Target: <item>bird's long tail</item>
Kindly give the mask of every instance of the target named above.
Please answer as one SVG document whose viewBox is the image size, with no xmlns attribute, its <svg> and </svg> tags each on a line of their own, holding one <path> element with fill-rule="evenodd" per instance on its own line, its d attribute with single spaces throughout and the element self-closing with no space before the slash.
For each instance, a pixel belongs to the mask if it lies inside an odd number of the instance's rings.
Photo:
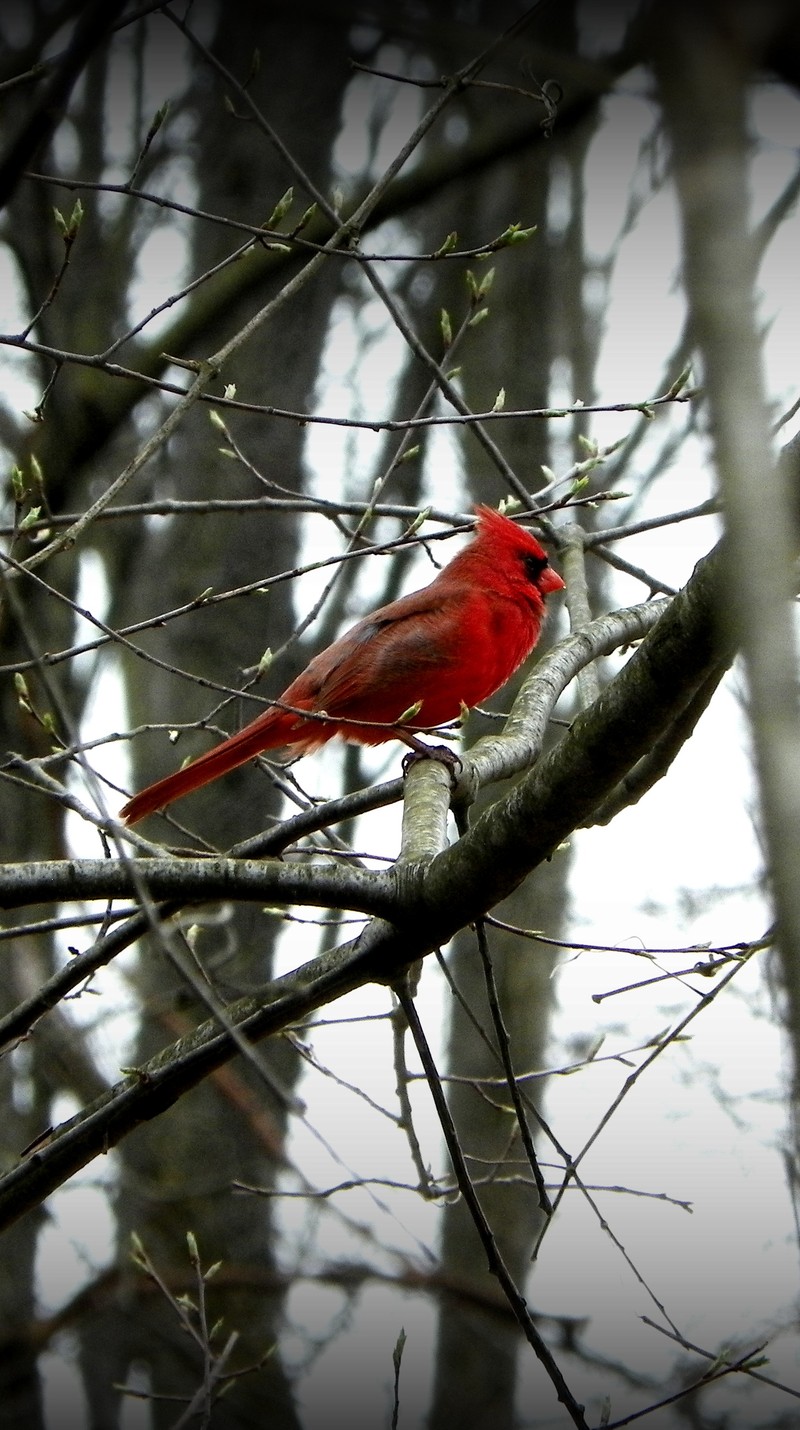
<svg viewBox="0 0 800 1430">
<path fill-rule="evenodd" d="M 124 824 L 131 825 L 189 793 L 206 785 L 226 773 L 246 763 L 265 750 L 278 748 L 290 743 L 297 731 L 298 721 L 296 716 L 279 710 L 270 710 L 181 769 L 150 785 L 133 797 L 120 811 L 119 817 Z"/>
</svg>

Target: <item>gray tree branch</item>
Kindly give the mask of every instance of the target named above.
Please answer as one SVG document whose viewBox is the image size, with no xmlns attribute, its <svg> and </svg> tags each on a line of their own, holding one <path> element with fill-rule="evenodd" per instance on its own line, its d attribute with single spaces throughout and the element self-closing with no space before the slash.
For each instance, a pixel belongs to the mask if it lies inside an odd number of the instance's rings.
<svg viewBox="0 0 800 1430">
<path fill-rule="evenodd" d="M 685 589 L 673 600 L 629 662 L 551 752 L 455 844 L 429 861 L 400 863 L 383 879 L 394 884 L 393 922 L 375 918 L 358 937 L 225 1008 L 239 1035 L 257 1042 L 368 981 L 393 983 L 407 966 L 434 950 L 510 891 L 586 819 L 690 701 L 708 673 L 723 657 L 726 649 L 716 628 L 715 615 L 721 557 L 719 548 L 699 564 Z M 9 1225 L 97 1155 L 120 1140 L 140 1122 L 158 1114 L 237 1051 L 233 1036 L 212 1019 L 130 1076 L 51 1134 L 0 1181 L 0 1226 Z"/>
</svg>

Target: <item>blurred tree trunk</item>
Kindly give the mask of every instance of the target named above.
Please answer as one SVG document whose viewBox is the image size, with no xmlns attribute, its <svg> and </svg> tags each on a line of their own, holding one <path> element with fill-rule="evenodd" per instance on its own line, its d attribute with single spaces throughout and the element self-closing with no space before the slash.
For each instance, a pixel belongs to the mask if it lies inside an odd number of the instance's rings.
<svg viewBox="0 0 800 1430">
<path fill-rule="evenodd" d="M 224 1317 L 223 1338 L 235 1329 L 240 1339 L 228 1370 L 256 1365 L 274 1348 L 283 1297 L 268 1290 L 274 1265 L 274 1227 L 269 1202 L 229 1193 L 234 1178 L 271 1186 L 280 1172 L 287 1108 L 298 1067 L 287 1042 L 276 1041 L 181 1100 L 180 1105 L 129 1138 L 122 1149 L 117 1207 L 120 1259 L 125 1267 L 131 1232 L 137 1233 L 158 1269 L 183 1290 L 188 1266 L 186 1233 L 195 1233 L 204 1265 L 221 1259 L 224 1270 L 209 1288 L 212 1321 Z M 205 7 L 204 24 L 214 18 L 213 53 L 251 92 L 316 184 L 328 193 L 341 96 L 347 81 L 347 28 L 317 15 L 302 28 L 302 45 L 297 45 L 297 19 L 249 11 L 247 24 L 229 24 L 222 4 Z M 163 521 L 134 551 L 122 543 L 107 547 L 119 596 L 113 619 L 120 622 L 181 604 L 208 586 L 221 591 L 295 566 L 298 557 L 296 520 L 272 513 L 244 517 L 216 515 Z M 196 112 L 190 156 L 196 165 L 199 206 L 206 211 L 263 223 L 294 176 L 255 126 L 227 108 L 226 89 L 201 56 L 194 55 Z M 171 1305 L 150 1293 L 139 1297 L 133 1276 L 126 1278 L 113 1318 L 85 1326 L 83 1359 L 97 1425 L 112 1424 L 119 1397 L 113 1386 L 127 1380 L 132 1366 L 146 1367 L 153 1394 L 192 1395 L 200 1382 L 200 1357 L 192 1354 Z M 299 410 L 312 406 L 318 363 L 341 269 L 332 262 L 223 373 L 241 397 Z M 268 646 L 279 649 L 292 632 L 295 618 L 287 583 L 274 586 L 267 599 L 246 597 L 171 623 L 158 637 L 159 655 L 177 666 L 235 687 Z M 277 923 L 252 906 L 211 922 L 192 947 L 220 1002 L 270 978 Z M 198 408 L 159 464 L 159 489 L 180 498 L 260 495 L 258 482 L 219 454 L 220 435 Z M 208 1015 L 156 941 L 142 953 L 136 977 L 144 1011 L 132 1061 L 140 1065 L 177 1031 Z M 190 812 L 217 845 L 227 847 L 236 837 L 264 826 L 281 800 L 252 764 L 202 794 Z M 293 1424 L 296 1420 L 278 1355 L 238 1381 L 213 1410 L 214 1428 Z M 127 669 L 129 696 L 136 720 L 190 721 L 213 709 L 219 697 L 144 664 Z M 237 418 L 233 434 L 268 479 L 302 493 L 305 432 L 297 424 Z M 162 735 L 136 745 L 135 784 L 140 786 L 209 743 L 186 736 L 175 750 Z M 241 235 L 197 224 L 191 271 L 204 271 L 241 242 Z M 196 343 L 198 358 L 215 350 L 254 310 L 252 297 Z M 154 1425 L 173 1424 L 175 1404 L 153 1404 Z M 290 680 L 301 658 L 295 650 L 270 678 Z M 253 714 L 246 705 L 224 716 L 229 729 Z M 295 186 L 297 215 L 311 201 Z"/>
<path fill-rule="evenodd" d="M 594 112 L 588 121 L 544 141 L 534 120 L 529 149 L 497 166 L 484 183 L 471 184 L 463 199 L 484 232 L 501 231 L 509 223 L 538 224 L 538 234 L 499 271 L 489 299 L 490 317 L 480 326 L 464 364 L 464 391 L 472 410 L 489 410 L 502 387 L 508 409 L 546 407 L 551 400 L 554 363 L 570 370 L 576 393 L 590 402 L 595 346 L 579 299 L 584 259 L 578 212 L 583 158 L 597 118 Z M 454 1078 L 447 1095 L 472 1176 L 481 1183 L 480 1198 L 507 1267 L 524 1289 L 542 1216 L 507 1090 L 502 1085 L 478 1091 L 466 1080 L 500 1077 L 482 967 L 474 935 L 466 932 L 453 943 L 447 963 L 470 1014 L 454 996 L 450 1001 L 446 1073 Z M 441 1252 L 443 1284 L 458 1289 L 441 1303 L 430 1430 L 501 1430 L 514 1424 L 519 1353 L 531 1354 L 513 1321 L 476 1307 L 484 1296 L 490 1306 L 496 1299 L 496 1283 L 485 1269 L 475 1229 L 462 1201 L 444 1208 Z M 521 957 L 518 939 L 487 928 L 489 950 L 515 1069 L 520 1073 L 545 1066 L 554 994 L 555 952 L 533 942 Z M 495 911 L 500 919 L 558 938 L 567 918 L 569 857 L 564 853 L 540 869 Z M 541 465 L 553 466 L 551 423 L 490 427 L 504 455 L 531 492 L 544 483 Z M 465 463 L 473 498 L 495 503 L 506 487 L 485 453 L 469 434 L 464 440 Z M 574 46 L 574 9 L 569 5 L 559 16 L 545 15 L 536 39 L 568 54 Z M 555 168 L 574 200 L 569 223 L 559 232 L 549 230 L 547 214 Z M 547 1164 L 552 1151 L 529 1116 L 541 1164 Z M 536 1107 L 542 1108 L 545 1084 L 540 1080 L 524 1086 Z M 507 709 L 514 695 L 514 684 L 502 692 L 502 708 Z M 482 733 L 474 716 L 469 735 Z M 519 1408 L 522 1422 L 530 1418 L 529 1407 Z M 524 301 L 513 299 L 524 288 Z"/>
<path fill-rule="evenodd" d="M 0 1156 L 5 1169 L 50 1125 L 53 1099 L 59 1093 L 99 1092 L 102 1082 L 84 1046 L 80 1029 L 61 1013 L 23 1045 L 4 1052 L 0 1073 Z M 43 1213 L 27 1217 L 5 1234 L 0 1262 L 0 1402 L 4 1426 L 37 1430 L 43 1414 L 38 1347 L 29 1332 L 37 1311 L 36 1264 L 40 1233 L 48 1218 Z M 80 486 L 88 475 L 72 465 L 91 375 L 80 368 L 62 372 L 52 389 L 42 424 L 28 423 L 15 455 L 30 501 L 46 502 L 54 513 L 80 500 Z M 4 748 L 33 760 L 53 753 L 54 738 L 30 711 L 52 717 L 55 736 L 69 744 L 79 722 L 87 689 L 83 672 L 68 663 L 50 670 L 43 663 L 26 671 L 24 698 L 7 676 L 1 684 L 0 737 Z M 106 327 L 125 304 L 127 270 L 117 251 L 103 249 L 102 225 L 86 223 L 77 267 L 88 262 L 102 277 L 101 302 L 84 309 L 81 286 L 74 272 L 62 283 L 57 302 L 41 313 L 35 333 L 40 342 L 70 348 L 77 321 L 88 349 L 102 346 Z M 16 259 L 24 300 L 32 314 L 40 307 L 58 270 L 65 247 L 53 219 L 53 194 L 42 187 L 22 183 L 7 206 L 5 238 Z M 40 586 L 12 579 L 5 584 L 0 605 L 0 642 L 4 664 L 36 662 L 44 651 L 69 648 L 74 636 L 74 618 L 67 605 Z M 36 818 L 31 819 L 31 792 L 24 784 L 5 783 L 0 828 L 0 862 L 65 857 L 64 811 L 53 801 L 34 795 Z M 1 1014 L 18 1004 L 54 971 L 59 945 L 50 933 L 23 935 L 4 947 Z M 107 54 L 102 50 L 92 57 L 75 95 L 76 135 L 88 179 L 100 179 Z M 71 555 L 59 556 L 48 565 L 47 582 L 67 599 L 75 599 L 80 569 Z M 48 7 L 30 6 L 30 54 L 36 55 L 53 29 Z M 4 134 L 14 133 L 28 109 L 25 88 L 4 98 Z M 54 370 L 51 361 L 37 358 L 31 375 L 43 392 Z M 41 168 L 56 167 L 51 145 L 35 157 Z M 59 913 L 58 908 L 41 906 L 35 916 L 43 922 Z M 45 488 L 43 498 L 30 460 L 37 459 Z M 10 911 L 2 919 L 7 928 L 20 920 Z"/>
</svg>

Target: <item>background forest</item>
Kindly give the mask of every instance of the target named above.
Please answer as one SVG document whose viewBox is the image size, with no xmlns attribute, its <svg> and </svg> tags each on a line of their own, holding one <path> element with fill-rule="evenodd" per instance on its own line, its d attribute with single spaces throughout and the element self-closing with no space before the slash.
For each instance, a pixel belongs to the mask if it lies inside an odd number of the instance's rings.
<svg viewBox="0 0 800 1430">
<path fill-rule="evenodd" d="M 796 1103 L 800 1049 L 800 764 L 797 648 L 800 14 L 790 0 L 392 4 L 19 0 L 0 12 L 0 438 L 4 459 L 0 609 L 1 810 L 0 923 L 0 1421 L 25 1430 L 392 1426 L 453 1430 L 645 1424 L 655 1430 L 794 1426 L 800 1398 Z M 402 746 L 331 746 L 295 765 L 264 757 L 127 832 L 115 818 L 126 797 L 249 720 L 357 617 L 430 580 L 468 536 L 477 501 L 526 517 L 566 581 L 534 660 L 458 733 L 461 773 L 424 761 L 401 777 Z"/>
</svg>

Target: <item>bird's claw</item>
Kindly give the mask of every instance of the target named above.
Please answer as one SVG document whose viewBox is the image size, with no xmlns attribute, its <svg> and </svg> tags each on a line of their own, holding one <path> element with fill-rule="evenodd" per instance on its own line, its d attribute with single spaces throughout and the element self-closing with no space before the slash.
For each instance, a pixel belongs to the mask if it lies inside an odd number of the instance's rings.
<svg viewBox="0 0 800 1430">
<path fill-rule="evenodd" d="M 461 759 L 451 748 L 445 745 L 428 746 L 421 742 L 416 746 L 407 752 L 402 761 L 402 771 L 405 778 L 414 764 L 421 760 L 431 759 L 436 760 L 448 767 L 451 773 L 451 780 L 454 786 L 462 767 Z"/>
</svg>

